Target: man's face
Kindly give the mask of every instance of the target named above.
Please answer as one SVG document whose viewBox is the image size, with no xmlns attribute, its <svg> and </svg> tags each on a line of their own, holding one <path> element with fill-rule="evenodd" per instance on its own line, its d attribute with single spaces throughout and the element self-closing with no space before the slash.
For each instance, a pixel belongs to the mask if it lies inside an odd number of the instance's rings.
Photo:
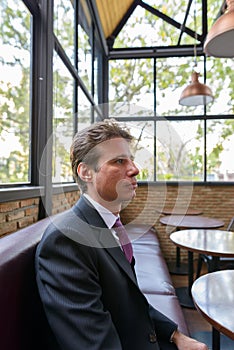
<svg viewBox="0 0 234 350">
<path fill-rule="evenodd" d="M 140 172 L 134 163 L 132 155 L 129 148 L 129 144 L 124 138 L 115 138 L 106 141 L 96 146 L 98 154 L 100 155 L 96 169 L 92 176 L 92 182 L 88 192 L 96 201 L 105 206 L 105 202 L 120 204 L 124 201 L 129 201 L 136 195 L 135 191 L 137 187 L 136 175 Z"/>
</svg>

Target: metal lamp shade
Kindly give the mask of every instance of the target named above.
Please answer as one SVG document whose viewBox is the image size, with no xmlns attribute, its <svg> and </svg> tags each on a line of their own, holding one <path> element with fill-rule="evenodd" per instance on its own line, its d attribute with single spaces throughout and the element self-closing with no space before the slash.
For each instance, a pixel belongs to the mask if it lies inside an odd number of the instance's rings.
<svg viewBox="0 0 234 350">
<path fill-rule="evenodd" d="M 179 103 L 182 105 L 187 106 L 191 106 L 206 105 L 214 100 L 211 90 L 207 85 L 203 84 L 198 81 L 199 73 L 193 71 L 192 76 L 192 80 L 191 84 L 186 87 L 183 91 L 180 98 Z"/>
<path fill-rule="evenodd" d="M 207 55 L 216 57 L 225 58 L 234 57 L 234 3 L 228 2 L 227 0 L 228 8 L 226 13 L 219 17 L 212 27 L 207 36 L 204 46 L 204 51 Z"/>
</svg>

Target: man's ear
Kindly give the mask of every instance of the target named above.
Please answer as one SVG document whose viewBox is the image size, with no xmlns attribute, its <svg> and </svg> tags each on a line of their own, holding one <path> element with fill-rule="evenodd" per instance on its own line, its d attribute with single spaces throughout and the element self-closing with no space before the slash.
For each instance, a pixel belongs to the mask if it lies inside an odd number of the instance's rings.
<svg viewBox="0 0 234 350">
<path fill-rule="evenodd" d="M 92 169 L 85 163 L 81 162 L 81 164 L 80 162 L 77 168 L 77 173 L 81 180 L 85 182 L 90 182 L 92 179 Z"/>
</svg>

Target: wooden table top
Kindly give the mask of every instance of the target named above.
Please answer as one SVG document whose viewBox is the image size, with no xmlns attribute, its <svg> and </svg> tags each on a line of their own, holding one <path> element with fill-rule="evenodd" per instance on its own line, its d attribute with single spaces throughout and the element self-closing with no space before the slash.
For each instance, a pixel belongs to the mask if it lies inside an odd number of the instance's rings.
<svg viewBox="0 0 234 350">
<path fill-rule="evenodd" d="M 166 225 L 173 226 L 180 228 L 218 228 L 224 226 L 224 222 L 221 220 L 216 219 L 203 216 L 199 215 L 184 215 L 186 216 L 178 215 L 166 215 L 168 216 L 161 217 L 160 220 L 161 223 Z"/>
<path fill-rule="evenodd" d="M 174 207 L 168 207 L 166 208 L 156 208 L 156 211 L 161 214 L 168 215 L 201 215 L 203 211 L 190 208 Z"/>
<path fill-rule="evenodd" d="M 194 283 L 191 290 L 194 303 L 196 307 L 201 313 L 206 320 L 216 329 L 220 332 L 234 340 L 234 318 L 232 314 L 233 313 L 234 299 L 234 270 L 224 270 L 221 271 L 209 273 L 198 278 Z"/>
<path fill-rule="evenodd" d="M 234 232 L 230 231 L 219 230 L 211 229 L 190 229 L 188 230 L 182 230 L 174 232 L 170 235 L 170 239 L 178 246 L 186 249 L 190 251 L 195 252 L 206 254 L 214 256 L 230 257 L 234 257 Z"/>
</svg>

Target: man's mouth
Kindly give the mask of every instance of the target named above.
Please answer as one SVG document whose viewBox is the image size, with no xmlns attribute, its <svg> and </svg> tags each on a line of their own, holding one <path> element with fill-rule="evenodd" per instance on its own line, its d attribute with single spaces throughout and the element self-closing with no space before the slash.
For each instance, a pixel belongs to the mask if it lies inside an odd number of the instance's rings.
<svg viewBox="0 0 234 350">
<path fill-rule="evenodd" d="M 132 182 L 134 183 L 129 183 L 127 186 L 132 189 L 134 190 L 138 187 L 137 182 Z"/>
</svg>

